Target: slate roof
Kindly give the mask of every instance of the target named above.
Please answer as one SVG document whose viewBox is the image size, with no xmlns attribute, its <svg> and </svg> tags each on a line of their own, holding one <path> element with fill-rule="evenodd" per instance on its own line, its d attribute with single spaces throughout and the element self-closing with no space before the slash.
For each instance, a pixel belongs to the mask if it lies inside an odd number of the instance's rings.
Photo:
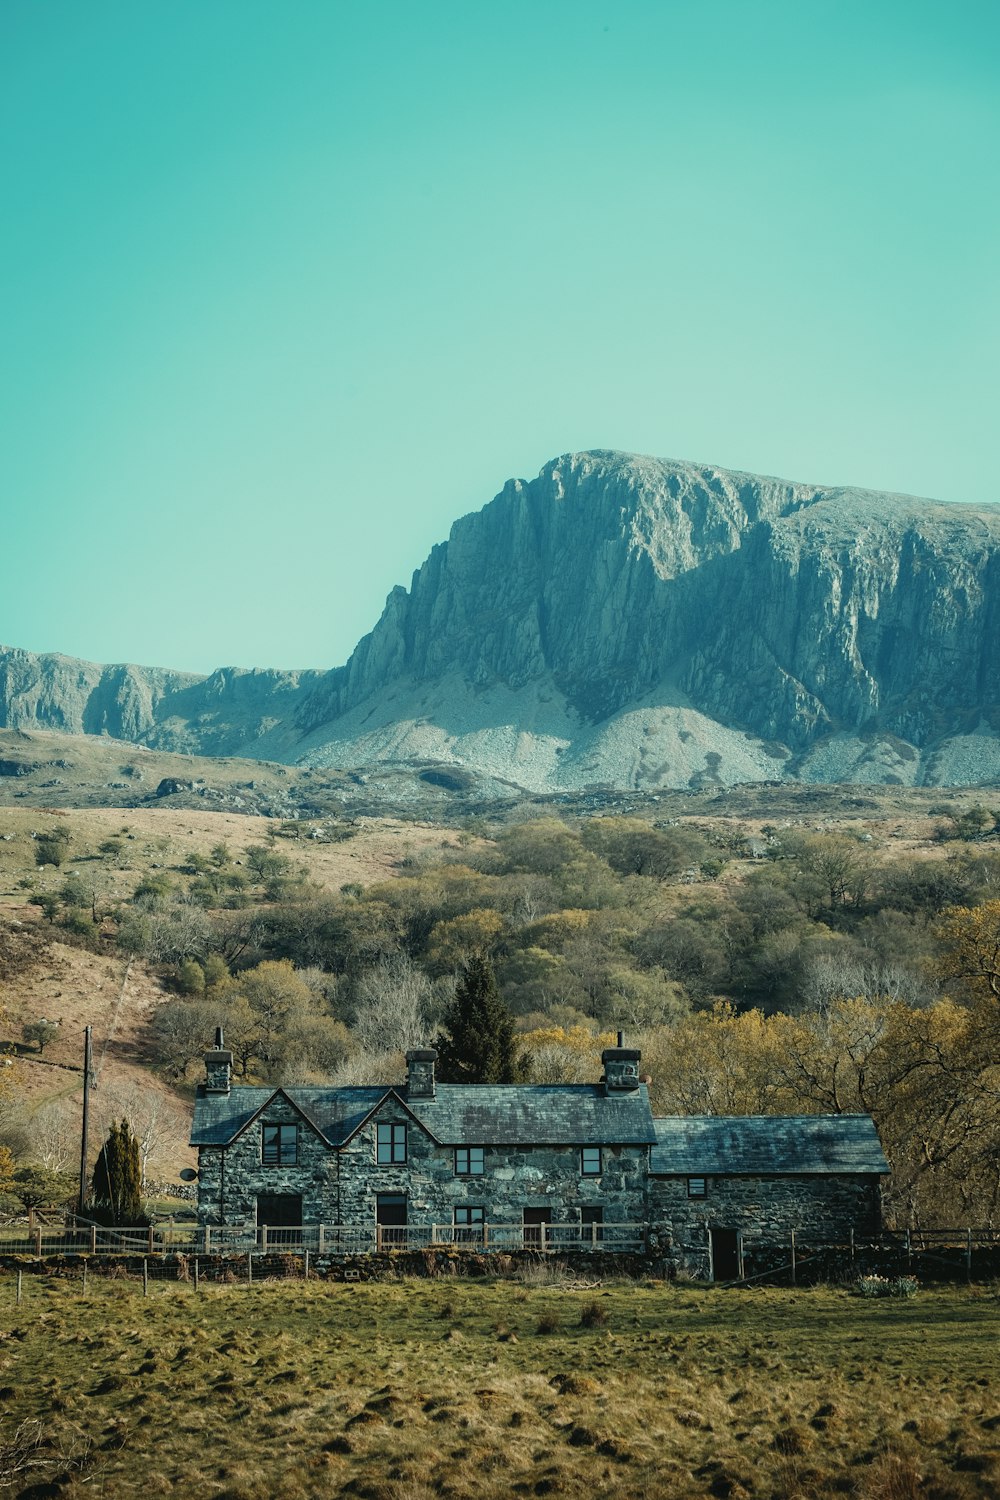
<svg viewBox="0 0 1000 1500">
<path fill-rule="evenodd" d="M 690 1117 L 663 1117 L 655 1119 L 656 1143 L 651 1153 L 650 1173 L 657 1175 L 886 1174 L 890 1170 L 870 1115 L 843 1115 L 812 1116 Z"/>
<path fill-rule="evenodd" d="M 437 1085 L 436 1098 L 407 1100 L 404 1086 L 396 1091 L 408 1110 L 441 1145 L 479 1144 L 485 1145 L 654 1144 L 656 1137 L 646 1087 L 608 1097 L 600 1085 Z M 333 1147 L 343 1145 L 385 1097 L 394 1092 L 384 1087 L 291 1087 L 281 1090 Z M 235 1085 L 229 1094 L 208 1093 L 202 1085 L 196 1093 L 191 1145 L 226 1146 L 276 1094 L 273 1087 Z"/>
</svg>

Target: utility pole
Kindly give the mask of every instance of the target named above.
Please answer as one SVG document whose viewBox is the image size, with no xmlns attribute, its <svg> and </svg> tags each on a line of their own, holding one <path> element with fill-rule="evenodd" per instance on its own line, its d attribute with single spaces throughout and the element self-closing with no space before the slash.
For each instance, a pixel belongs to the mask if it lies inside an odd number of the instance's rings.
<svg viewBox="0 0 1000 1500">
<path fill-rule="evenodd" d="M 84 1075 L 79 1194 L 78 1212 L 82 1216 L 85 1212 L 88 1194 L 87 1187 L 87 1173 L 89 1129 L 90 1092 L 93 1081 L 92 1028 L 89 1024 L 85 1029 L 84 1056 Z"/>
</svg>

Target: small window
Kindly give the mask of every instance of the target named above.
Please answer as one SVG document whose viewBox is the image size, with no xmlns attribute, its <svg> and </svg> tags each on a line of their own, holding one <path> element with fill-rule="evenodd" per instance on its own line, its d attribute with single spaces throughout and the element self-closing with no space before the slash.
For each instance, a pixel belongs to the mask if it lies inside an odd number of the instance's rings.
<svg viewBox="0 0 1000 1500">
<path fill-rule="evenodd" d="M 484 1147 L 458 1147 L 455 1151 L 455 1175 L 484 1175 Z"/>
<path fill-rule="evenodd" d="M 687 1182 L 688 1197 L 693 1198 L 705 1198 L 707 1195 L 707 1179 L 704 1177 L 688 1177 Z"/>
<path fill-rule="evenodd" d="M 485 1218 L 485 1208 L 481 1205 L 454 1207 L 454 1243 L 478 1244 L 482 1241 Z"/>
<path fill-rule="evenodd" d="M 377 1123 L 377 1163 L 382 1164 L 390 1164 L 405 1163 L 407 1159 L 406 1138 L 406 1125 L 402 1123 Z"/>
<path fill-rule="evenodd" d="M 581 1151 L 581 1167 L 582 1175 L 589 1176 L 596 1176 L 602 1173 L 601 1147 L 583 1147 Z"/>
<path fill-rule="evenodd" d="M 483 1223 L 485 1218 L 485 1211 L 482 1205 L 474 1206 L 455 1206 L 454 1211 L 454 1222 L 456 1226 L 466 1226 Z"/>
<path fill-rule="evenodd" d="M 261 1157 L 262 1165 L 281 1166 L 288 1166 L 297 1164 L 298 1126 L 294 1124 L 266 1124 L 262 1124 Z"/>
</svg>

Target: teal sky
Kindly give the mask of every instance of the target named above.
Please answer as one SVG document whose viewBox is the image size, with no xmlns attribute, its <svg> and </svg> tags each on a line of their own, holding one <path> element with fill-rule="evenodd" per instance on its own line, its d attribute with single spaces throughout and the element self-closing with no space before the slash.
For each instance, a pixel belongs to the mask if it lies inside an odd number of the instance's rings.
<svg viewBox="0 0 1000 1500">
<path fill-rule="evenodd" d="M 0 641 L 30 649 L 199 670 L 221 665 L 336 666 L 455 518 L 568 449 L 614 447 L 827 483 L 848 483 L 979 503 L 997 500 L 997 366 L 1000 347 L 1000 4 L 989 0 L 376 0 L 4 0 L 0 7 L 0 498 L 4 557 Z"/>
</svg>

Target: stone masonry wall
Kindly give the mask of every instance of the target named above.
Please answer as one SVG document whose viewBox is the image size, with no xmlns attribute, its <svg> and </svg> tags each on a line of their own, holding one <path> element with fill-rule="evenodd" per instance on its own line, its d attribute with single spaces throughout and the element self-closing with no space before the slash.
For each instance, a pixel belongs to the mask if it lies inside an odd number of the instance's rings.
<svg viewBox="0 0 1000 1500">
<path fill-rule="evenodd" d="M 335 1155 L 284 1098 L 273 1099 L 260 1118 L 252 1123 L 232 1145 L 225 1149 L 202 1147 L 199 1154 L 199 1186 L 198 1215 L 200 1223 L 236 1226 L 255 1223 L 258 1194 L 301 1194 L 304 1223 L 337 1223 Z M 298 1164 L 283 1166 L 263 1165 L 261 1158 L 262 1124 L 298 1124 Z"/>
<path fill-rule="evenodd" d="M 524 1207 L 551 1207 L 553 1223 L 578 1224 L 581 1205 L 601 1206 L 606 1223 L 638 1223 L 646 1221 L 646 1146 L 603 1147 L 601 1176 L 582 1176 L 580 1145 L 485 1147 L 482 1176 L 456 1176 L 453 1146 L 437 1146 L 400 1105 L 389 1099 L 339 1154 L 339 1199 L 342 1224 L 374 1224 L 377 1194 L 406 1194 L 409 1224 L 452 1224 L 455 1206 L 483 1206 L 488 1223 L 520 1225 Z M 407 1124 L 407 1163 L 398 1165 L 378 1165 L 376 1158 L 376 1126 L 379 1121 Z"/>
<path fill-rule="evenodd" d="M 689 1198 L 687 1177 L 651 1177 L 650 1182 L 650 1219 L 659 1233 L 661 1247 L 695 1270 L 706 1257 L 709 1232 L 713 1228 L 741 1231 L 745 1250 L 755 1243 L 774 1244 L 789 1243 L 792 1230 L 803 1243 L 847 1243 L 852 1229 L 857 1237 L 875 1234 L 881 1226 L 879 1178 L 870 1176 L 785 1175 L 773 1177 L 708 1177 L 706 1198 Z"/>
</svg>

